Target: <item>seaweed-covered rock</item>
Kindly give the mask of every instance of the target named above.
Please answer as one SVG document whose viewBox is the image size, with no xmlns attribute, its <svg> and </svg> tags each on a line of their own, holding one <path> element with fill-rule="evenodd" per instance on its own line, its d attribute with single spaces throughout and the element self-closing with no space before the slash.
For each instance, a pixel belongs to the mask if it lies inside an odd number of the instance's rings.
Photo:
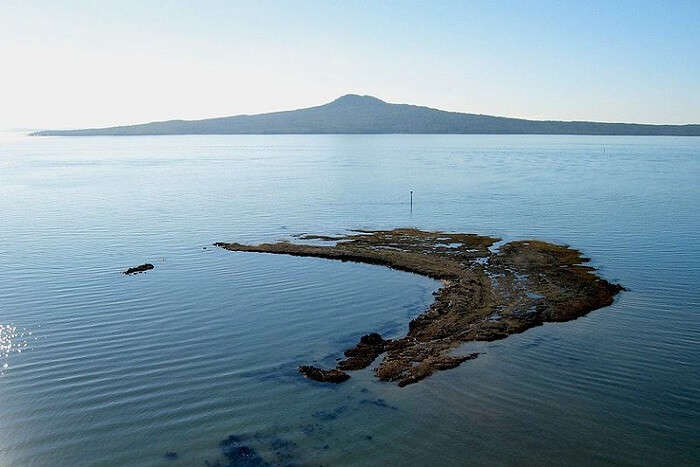
<svg viewBox="0 0 700 467">
<path fill-rule="evenodd" d="M 384 352 L 386 342 L 377 332 L 362 336 L 357 345 L 345 351 L 344 354 L 347 358 L 337 363 L 337 368 L 341 370 L 356 370 L 368 367 L 382 352 Z"/>
</svg>

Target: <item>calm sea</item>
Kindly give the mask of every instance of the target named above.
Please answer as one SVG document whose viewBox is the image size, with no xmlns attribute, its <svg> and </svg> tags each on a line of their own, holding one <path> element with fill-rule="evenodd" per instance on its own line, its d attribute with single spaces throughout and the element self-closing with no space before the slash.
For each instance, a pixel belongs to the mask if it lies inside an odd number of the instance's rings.
<svg viewBox="0 0 700 467">
<path fill-rule="evenodd" d="M 34 138 L 4 135 L 0 147 L 0 465 L 237 465 L 226 454 L 245 445 L 249 463 L 312 465 L 478 465 L 609 464 L 688 465 L 700 463 L 700 138 L 661 137 L 360 135 L 300 136 L 201 136 Z M 409 320 L 426 309 L 440 283 L 423 277 L 368 265 L 336 263 L 318 259 L 226 252 L 210 246 L 215 241 L 261 242 L 288 239 L 296 232 L 335 233 L 354 228 L 378 229 L 406 226 L 493 235 L 508 239 L 535 238 L 569 244 L 585 252 L 604 277 L 629 287 L 611 306 L 572 322 L 546 325 L 502 341 L 468 345 L 484 355 L 405 389 L 375 381 L 370 369 L 353 373 L 350 381 L 338 386 L 316 384 L 295 373 L 299 363 L 330 365 L 365 332 L 377 331 L 389 337 L 405 334 Z M 155 270 L 127 278 L 120 270 L 149 261 Z M 413 211 L 409 207 L 409 190 L 414 190 Z"/>
</svg>

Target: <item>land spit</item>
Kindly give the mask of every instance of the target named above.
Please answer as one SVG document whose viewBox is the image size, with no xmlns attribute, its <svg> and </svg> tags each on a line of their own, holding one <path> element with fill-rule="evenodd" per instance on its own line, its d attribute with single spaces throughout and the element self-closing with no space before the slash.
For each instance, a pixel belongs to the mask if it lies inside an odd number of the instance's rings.
<svg viewBox="0 0 700 467">
<path fill-rule="evenodd" d="M 476 358 L 478 354 L 456 355 L 452 353 L 460 344 L 471 341 L 493 341 L 547 322 L 562 322 L 575 319 L 593 310 L 610 305 L 615 295 L 625 288 L 596 276 L 594 268 L 581 264 L 589 261 L 576 249 L 536 240 L 513 241 L 491 249 L 500 238 L 462 233 L 428 232 L 415 229 L 396 229 L 387 231 L 353 230 L 349 235 L 329 236 L 304 234 L 296 236 L 302 241 L 333 242 L 328 246 L 283 242 L 252 245 L 218 242 L 216 246 L 232 251 L 267 253 L 314 257 L 379 265 L 419 274 L 443 281 L 444 286 L 434 293 L 435 300 L 428 309 L 410 322 L 407 335 L 397 339 L 385 339 L 375 332 L 363 336 L 357 345 L 345 351 L 345 359 L 338 362 L 336 369 L 327 370 L 309 366 L 300 366 L 300 372 L 310 378 L 321 381 L 340 382 L 347 379 L 344 372 L 366 368 L 381 354 L 386 354 L 374 371 L 379 379 L 403 386 L 420 381 L 436 371 L 453 368 L 467 360 Z"/>
</svg>

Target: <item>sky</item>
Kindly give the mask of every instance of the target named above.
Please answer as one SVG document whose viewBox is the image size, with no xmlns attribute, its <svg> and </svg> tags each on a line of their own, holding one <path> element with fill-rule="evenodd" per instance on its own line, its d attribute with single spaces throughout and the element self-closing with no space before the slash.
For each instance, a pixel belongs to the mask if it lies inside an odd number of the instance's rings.
<svg viewBox="0 0 700 467">
<path fill-rule="evenodd" d="M 634 1 L 399 1 L 166 1 L 128 0 L 112 1 L 0 0 L 0 129 L 30 129 L 95 127 L 173 119 L 193 119 L 294 109 L 323 104 L 347 93 L 373 95 L 389 102 L 423 105 L 453 111 L 538 119 L 612 121 L 655 123 L 700 123 L 700 0 Z"/>
</svg>

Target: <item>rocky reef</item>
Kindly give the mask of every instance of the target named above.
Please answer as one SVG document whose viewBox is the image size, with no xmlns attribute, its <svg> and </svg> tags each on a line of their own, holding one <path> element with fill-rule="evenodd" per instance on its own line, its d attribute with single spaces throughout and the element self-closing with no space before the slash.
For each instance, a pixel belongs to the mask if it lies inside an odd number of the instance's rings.
<svg viewBox="0 0 700 467">
<path fill-rule="evenodd" d="M 376 377 L 403 386 L 420 381 L 436 371 L 453 368 L 467 360 L 476 358 L 478 354 L 458 355 L 452 354 L 460 344 L 471 341 L 493 341 L 547 322 L 561 322 L 575 319 L 593 310 L 610 305 L 623 287 L 609 282 L 595 274 L 595 268 L 582 264 L 588 261 L 579 251 L 568 247 L 536 240 L 512 241 L 492 250 L 498 238 L 471 234 L 421 231 L 416 229 L 397 229 L 385 231 L 355 231 L 343 236 L 298 235 L 301 241 L 333 242 L 327 246 L 284 242 L 249 245 L 234 243 L 214 243 L 219 247 L 232 251 L 266 253 L 314 257 L 379 265 L 419 274 L 443 281 L 444 286 L 434 293 L 436 299 L 427 310 L 410 322 L 407 335 L 397 339 L 385 339 L 374 333 L 363 336 L 356 346 L 345 351 L 345 359 L 338 362 L 335 371 L 306 366 L 300 367 L 301 373 L 315 380 L 339 382 L 349 376 L 344 372 L 366 368 L 380 355 L 385 354 L 375 371 Z"/>
</svg>

